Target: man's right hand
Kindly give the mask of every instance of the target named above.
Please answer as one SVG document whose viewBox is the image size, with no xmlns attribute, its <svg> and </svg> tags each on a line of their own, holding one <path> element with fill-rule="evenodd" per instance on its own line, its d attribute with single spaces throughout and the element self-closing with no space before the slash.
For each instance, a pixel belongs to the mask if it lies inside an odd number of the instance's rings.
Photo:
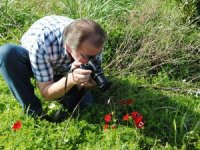
<svg viewBox="0 0 200 150">
<path fill-rule="evenodd" d="M 85 70 L 81 68 L 80 67 L 81 63 L 77 61 L 74 61 L 72 64 L 71 68 L 72 72 L 73 80 L 74 80 L 74 84 L 79 85 L 83 84 L 84 83 L 90 82 L 91 80 L 91 75 L 92 71 L 90 70 Z"/>
</svg>

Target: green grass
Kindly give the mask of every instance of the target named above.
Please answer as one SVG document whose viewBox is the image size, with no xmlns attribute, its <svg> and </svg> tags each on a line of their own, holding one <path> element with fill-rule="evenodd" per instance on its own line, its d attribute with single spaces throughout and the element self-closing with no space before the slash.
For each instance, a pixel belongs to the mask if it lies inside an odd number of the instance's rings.
<svg viewBox="0 0 200 150">
<path fill-rule="evenodd" d="M 23 114 L 21 108 L 11 95 L 2 79 L 0 79 L 0 89 L 1 93 L 0 98 L 0 108 L 1 112 L 0 117 L 1 121 L 0 126 L 0 145 L 2 149 L 34 149 L 38 148 L 45 149 L 54 149 L 58 148 L 73 149 L 148 149 L 198 149 L 200 140 L 199 133 L 199 119 L 200 115 L 199 112 L 200 104 L 199 97 L 188 95 L 183 95 L 178 93 L 158 90 L 150 88 L 141 88 L 141 85 L 154 85 L 149 83 L 148 83 L 146 79 L 140 79 L 137 77 L 132 76 L 124 78 L 125 77 L 112 79 L 113 83 L 113 88 L 108 92 L 103 94 L 98 91 L 94 93 L 97 97 L 95 103 L 92 107 L 85 110 L 77 110 L 72 118 L 70 118 L 59 124 L 51 123 L 37 119 L 35 120 L 25 114 Z M 144 129 L 137 129 L 130 121 L 128 125 L 122 121 L 122 116 L 133 111 L 138 111 L 143 115 L 145 123 Z M 104 114 L 114 112 L 116 117 L 120 120 L 120 124 L 117 124 L 116 129 L 103 130 L 104 120 Z M 130 106 L 123 106 L 119 105 L 118 101 L 124 98 L 130 98 L 134 99 L 134 104 Z M 22 120 L 22 128 L 16 132 L 12 131 L 11 127 L 16 120 Z M 108 104 L 107 103 L 109 97 L 112 97 L 112 102 L 115 109 Z M 44 107 L 48 107 L 49 103 L 44 103 L 43 101 Z M 169 86 L 171 81 L 167 81 Z M 183 83 L 178 83 L 183 86 Z"/>
<path fill-rule="evenodd" d="M 87 18 L 94 19 L 100 23 L 106 30 L 108 34 L 108 39 L 105 45 L 104 52 L 104 67 L 109 78 L 113 83 L 111 88 L 107 92 L 103 93 L 97 90 L 93 91 L 95 98 L 95 102 L 93 106 L 84 110 L 77 109 L 73 115 L 63 122 L 59 124 L 51 123 L 38 119 L 34 119 L 23 113 L 19 103 L 15 100 L 1 76 L 0 79 L 0 149 L 82 149 L 95 149 L 99 150 L 112 149 L 150 149 L 155 150 L 160 149 L 173 150 L 175 149 L 190 150 L 200 149 L 200 98 L 198 94 L 199 86 L 199 47 L 200 43 L 199 38 L 199 27 L 196 23 L 191 23 L 190 17 L 196 12 L 194 3 L 181 5 L 174 0 L 169 1 L 153 0 L 97 0 L 93 1 L 85 0 L 64 0 L 60 1 L 54 0 L 50 1 L 46 0 L 22 1 L 18 0 L 14 1 L 6 0 L 2 0 L 0 4 L 0 44 L 9 43 L 19 43 L 20 38 L 33 22 L 43 16 L 52 14 L 63 15 L 75 18 Z M 134 126 L 131 120 L 127 123 L 122 120 L 122 116 L 133 111 L 138 111 L 143 115 L 145 123 L 144 129 L 139 129 Z M 118 119 L 120 123 L 113 121 L 110 125 L 117 125 L 116 129 L 103 130 L 104 122 L 104 115 L 111 112 L 117 121 Z M 43 100 L 37 89 L 35 89 L 37 94 L 40 98 L 44 108 L 50 114 L 58 110 L 60 106 L 56 102 L 52 102 L 57 106 L 53 109 L 48 108 L 52 104 Z M 125 107 L 120 105 L 119 101 L 125 98 L 130 98 L 134 100 L 134 104 Z M 15 132 L 11 129 L 13 124 L 18 120 L 22 120 L 22 128 Z M 109 98 L 112 103 L 108 103 Z"/>
</svg>

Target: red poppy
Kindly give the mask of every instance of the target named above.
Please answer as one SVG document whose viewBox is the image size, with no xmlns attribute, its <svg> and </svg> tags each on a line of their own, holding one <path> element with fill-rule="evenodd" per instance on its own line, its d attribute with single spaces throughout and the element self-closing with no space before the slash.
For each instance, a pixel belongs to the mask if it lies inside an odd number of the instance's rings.
<svg viewBox="0 0 200 150">
<path fill-rule="evenodd" d="M 142 119 L 143 118 L 138 118 L 138 119 L 134 121 L 136 126 L 139 128 L 144 128 L 144 123 Z"/>
<path fill-rule="evenodd" d="M 15 131 L 19 130 L 22 126 L 21 120 L 20 122 L 19 120 L 17 121 L 13 124 L 12 129 Z"/>
<path fill-rule="evenodd" d="M 128 121 L 129 117 L 129 114 L 127 114 L 123 116 L 123 120 L 126 121 Z"/>
<path fill-rule="evenodd" d="M 106 124 L 107 123 L 111 122 L 112 116 L 111 114 L 107 114 L 104 116 L 104 120 Z"/>
<path fill-rule="evenodd" d="M 141 114 L 138 112 L 135 111 L 131 113 L 132 118 L 135 120 L 139 118 L 143 118 Z"/>
<path fill-rule="evenodd" d="M 107 130 L 109 128 L 109 124 L 106 123 L 103 128 L 105 130 Z"/>
<path fill-rule="evenodd" d="M 133 99 L 123 99 L 118 102 L 122 105 L 132 105 L 134 101 Z"/>
<path fill-rule="evenodd" d="M 138 128 L 143 128 L 144 127 L 143 116 L 137 112 L 132 112 L 131 115 L 134 120 L 135 124 Z"/>
</svg>

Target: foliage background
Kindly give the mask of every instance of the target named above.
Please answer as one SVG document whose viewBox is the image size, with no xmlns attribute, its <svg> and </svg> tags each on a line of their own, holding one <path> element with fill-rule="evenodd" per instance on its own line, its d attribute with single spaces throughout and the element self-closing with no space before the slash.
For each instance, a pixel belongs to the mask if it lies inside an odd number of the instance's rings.
<svg viewBox="0 0 200 150">
<path fill-rule="evenodd" d="M 54 149 L 58 148 L 63 149 L 200 149 L 200 139 L 199 135 L 200 117 L 199 83 L 200 79 L 200 27 L 199 9 L 200 3 L 196 0 L 191 1 L 183 0 L 96 0 L 92 1 L 86 0 L 32 0 L 34 1 L 27 0 L 23 1 L 19 0 L 0 0 L 0 44 L 9 43 L 20 44 L 20 38 L 33 22 L 46 15 L 64 15 L 73 18 L 86 18 L 93 19 L 100 23 L 105 29 L 108 35 L 108 38 L 104 48 L 103 66 L 107 75 L 113 83 L 112 88 L 105 93 L 94 91 L 96 102 L 93 107 L 85 110 L 77 110 L 73 117 L 60 124 L 55 124 L 40 120 L 35 120 L 22 113 L 21 109 L 18 103 L 14 100 L 2 78 L 0 80 L 0 143 L 0 148 L 5 149 Z M 145 128 L 141 130 L 136 129 L 131 123 L 119 125 L 115 130 L 102 131 L 103 125 L 103 116 L 107 113 L 114 112 L 119 119 L 126 113 L 135 110 L 143 114 L 145 121 Z M 124 98 L 133 98 L 136 102 L 131 106 L 123 107 L 119 105 L 118 101 Z M 22 129 L 17 132 L 12 132 L 11 127 L 16 120 L 22 120 L 23 125 Z M 48 109 L 49 103 L 43 101 L 39 93 L 36 88 L 36 92 L 44 105 L 44 109 L 46 109 L 50 112 L 55 110 Z M 115 109 L 106 103 L 111 96 Z M 56 109 L 59 109 L 56 103 Z"/>
</svg>

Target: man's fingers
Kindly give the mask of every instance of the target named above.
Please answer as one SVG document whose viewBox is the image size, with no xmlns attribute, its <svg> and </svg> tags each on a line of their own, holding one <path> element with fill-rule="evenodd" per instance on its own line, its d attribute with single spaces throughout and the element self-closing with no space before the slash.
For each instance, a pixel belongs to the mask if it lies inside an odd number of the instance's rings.
<svg viewBox="0 0 200 150">
<path fill-rule="evenodd" d="M 77 61 L 75 61 L 72 63 L 71 70 L 74 70 L 75 68 L 79 68 L 81 64 L 80 62 L 76 60 Z"/>
<path fill-rule="evenodd" d="M 73 65 L 78 66 L 80 66 L 82 63 L 76 60 L 73 62 Z"/>
<path fill-rule="evenodd" d="M 72 71 L 72 73 L 74 80 L 76 83 L 77 84 L 81 84 L 81 83 L 89 81 L 91 77 L 90 74 L 90 73 L 85 75 L 83 74 L 79 74 L 76 72 L 75 71 L 78 71 L 76 70 L 75 69 L 73 73 Z"/>
<path fill-rule="evenodd" d="M 77 83 L 75 84 L 81 84 L 85 82 L 87 82 L 91 79 L 91 75 L 92 71 L 90 70 L 85 70 L 81 68 L 80 67 L 81 63 L 78 61 L 74 61 L 72 64 L 71 69 L 74 81 Z"/>
<path fill-rule="evenodd" d="M 87 75 L 92 73 L 92 71 L 90 70 L 86 70 L 79 68 L 78 68 L 74 70 L 74 73 L 83 75 Z"/>
<path fill-rule="evenodd" d="M 81 83 L 81 86 L 83 86 L 87 88 L 93 87 L 97 84 L 95 84 L 90 81 L 85 82 Z"/>
<path fill-rule="evenodd" d="M 74 76 L 76 80 L 77 79 L 79 82 L 85 82 L 89 80 L 90 80 L 90 75 L 85 75 L 77 74 Z"/>
</svg>

